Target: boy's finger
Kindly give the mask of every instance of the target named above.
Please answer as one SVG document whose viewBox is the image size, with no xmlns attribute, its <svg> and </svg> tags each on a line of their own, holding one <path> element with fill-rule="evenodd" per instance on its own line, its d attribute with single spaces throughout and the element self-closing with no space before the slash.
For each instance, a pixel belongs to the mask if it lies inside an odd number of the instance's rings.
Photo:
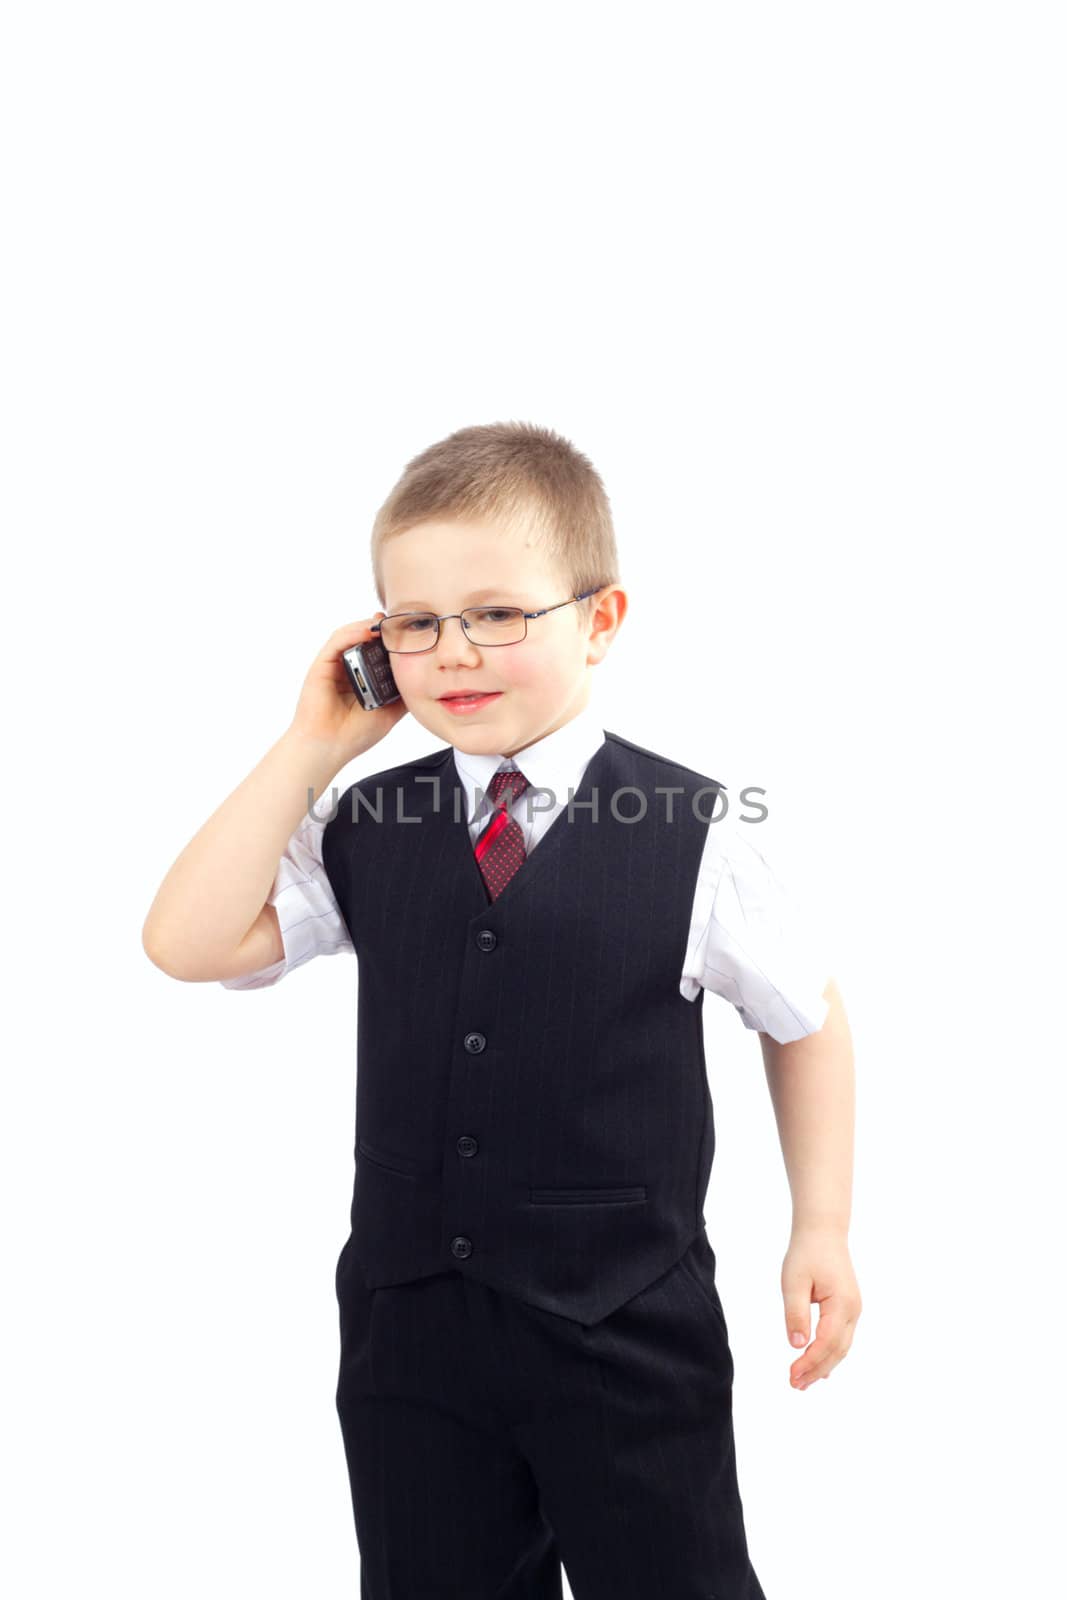
<svg viewBox="0 0 1067 1600">
<path fill-rule="evenodd" d="M 375 612 L 368 618 L 351 621 L 338 627 L 331 636 L 330 642 L 338 641 L 346 637 L 365 632 L 370 624 L 380 619 L 386 614 L 380 610 Z"/>
<path fill-rule="evenodd" d="M 802 1359 L 803 1364 L 790 1371 L 790 1381 L 795 1386 L 804 1387 L 822 1378 L 826 1378 L 842 1358 L 844 1353 L 835 1346 L 820 1347 L 817 1340 Z"/>
<path fill-rule="evenodd" d="M 847 1349 L 848 1343 L 843 1312 L 820 1307 L 820 1314 L 814 1341 L 791 1370 L 791 1381 L 808 1383 L 826 1375 L 840 1361 Z"/>
<path fill-rule="evenodd" d="M 784 1295 L 787 1337 L 792 1345 L 798 1347 L 806 1345 L 810 1339 L 811 1317 L 810 1285 L 806 1292 L 796 1289 Z"/>
<path fill-rule="evenodd" d="M 370 618 L 356 620 L 337 627 L 325 642 L 317 659 L 319 662 L 341 669 L 340 655 L 343 650 L 357 643 L 365 643 L 377 636 L 368 633 L 370 624 L 386 614 L 378 610 Z"/>
</svg>

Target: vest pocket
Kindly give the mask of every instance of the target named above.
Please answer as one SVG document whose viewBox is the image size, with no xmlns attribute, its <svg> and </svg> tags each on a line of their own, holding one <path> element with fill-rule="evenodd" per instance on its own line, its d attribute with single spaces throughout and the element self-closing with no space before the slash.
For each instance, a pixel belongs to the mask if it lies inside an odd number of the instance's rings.
<svg viewBox="0 0 1067 1600">
<path fill-rule="evenodd" d="M 618 1188 L 529 1188 L 528 1193 L 529 1203 L 539 1205 L 593 1205 L 644 1202 L 646 1198 L 646 1185 L 635 1185 Z"/>
<path fill-rule="evenodd" d="M 405 1157 L 376 1148 L 361 1137 L 356 1142 L 357 1154 L 363 1156 L 369 1161 L 394 1175 L 414 1180 L 423 1177 L 433 1176 L 427 1169 Z"/>
</svg>

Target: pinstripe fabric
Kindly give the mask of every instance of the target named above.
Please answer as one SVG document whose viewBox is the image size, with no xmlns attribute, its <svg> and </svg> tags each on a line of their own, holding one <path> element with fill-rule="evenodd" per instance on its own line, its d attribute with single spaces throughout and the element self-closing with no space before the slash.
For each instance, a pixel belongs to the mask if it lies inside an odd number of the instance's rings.
<svg viewBox="0 0 1067 1600">
<path fill-rule="evenodd" d="M 676 1261 L 700 1227 L 715 1143 L 704 1053 L 701 996 L 691 1004 L 678 991 L 695 878 L 717 790 L 716 782 L 607 732 L 576 794 L 499 897 L 491 904 L 468 841 L 450 749 L 359 782 L 355 821 L 348 791 L 323 833 L 323 862 L 359 956 L 355 1170 L 352 1216 L 354 1247 L 370 1286 L 408 1281 L 458 1264 L 476 1278 L 554 1312 L 590 1323 L 608 1314 Z"/>
<path fill-rule="evenodd" d="M 715 1255 L 703 1231 L 667 1272 L 594 1327 L 553 1316 L 454 1271 L 399 1286 L 367 1288 L 353 1256 L 343 1252 L 337 1268 L 342 1341 L 336 1399 L 349 1472 L 364 1600 L 560 1600 L 562 1566 L 576 1600 L 766 1600 L 748 1552 L 738 1477 L 732 1415 L 733 1358 L 715 1280 Z"/>
<path fill-rule="evenodd" d="M 362 780 L 346 793 L 323 834 L 323 864 L 359 956 L 355 1171 L 351 1231 L 336 1264 L 341 1344 L 337 1397 L 367 1600 L 561 1600 L 561 1565 L 579 1600 L 765 1600 L 748 1555 L 736 1470 L 731 1405 L 733 1365 L 702 1214 L 715 1143 L 699 1006 L 678 992 L 694 887 L 717 790 L 714 781 L 607 732 L 573 801 L 492 901 L 470 846 L 451 749 Z"/>
</svg>

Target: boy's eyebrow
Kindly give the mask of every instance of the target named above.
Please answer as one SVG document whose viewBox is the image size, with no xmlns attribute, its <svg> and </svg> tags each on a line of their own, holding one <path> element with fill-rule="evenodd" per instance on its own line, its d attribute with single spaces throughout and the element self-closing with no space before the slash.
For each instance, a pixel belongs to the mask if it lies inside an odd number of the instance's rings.
<svg viewBox="0 0 1067 1600">
<path fill-rule="evenodd" d="M 486 599 L 511 599 L 516 600 L 520 598 L 517 592 L 508 590 L 498 586 L 483 589 L 470 593 L 466 598 L 466 603 L 471 604 Z M 433 608 L 425 601 L 400 601 L 396 603 L 395 610 L 424 610 L 429 611 Z"/>
</svg>

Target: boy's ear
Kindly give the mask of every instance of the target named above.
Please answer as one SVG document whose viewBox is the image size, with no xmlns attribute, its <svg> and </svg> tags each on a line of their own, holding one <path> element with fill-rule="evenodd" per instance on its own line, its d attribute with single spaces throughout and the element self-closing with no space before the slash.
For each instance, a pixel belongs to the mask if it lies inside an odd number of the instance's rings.
<svg viewBox="0 0 1067 1600">
<path fill-rule="evenodd" d="M 590 645 L 596 647 L 595 661 L 601 660 L 612 642 L 626 614 L 628 607 L 628 597 L 620 585 L 613 585 L 597 598 L 596 605 L 591 617 Z"/>
</svg>

